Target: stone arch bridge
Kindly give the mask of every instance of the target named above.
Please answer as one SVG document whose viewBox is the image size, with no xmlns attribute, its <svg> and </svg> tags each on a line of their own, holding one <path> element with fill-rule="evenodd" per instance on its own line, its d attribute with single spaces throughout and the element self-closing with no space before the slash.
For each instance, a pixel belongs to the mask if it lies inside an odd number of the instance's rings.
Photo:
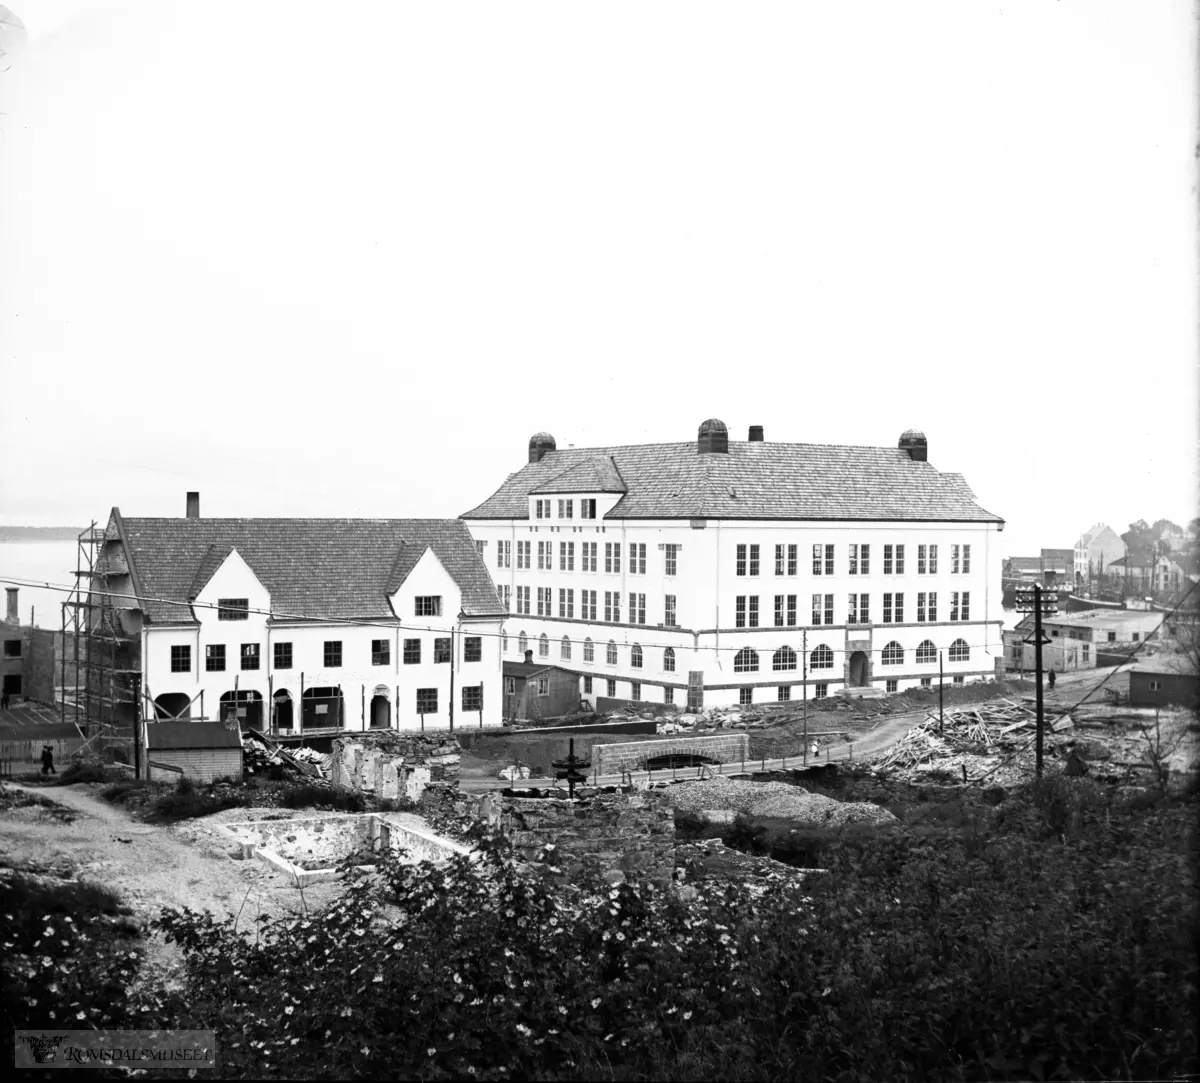
<svg viewBox="0 0 1200 1083">
<path fill-rule="evenodd" d="M 601 776 L 617 775 L 624 771 L 644 770 L 649 766 L 667 765 L 674 757 L 677 761 L 687 756 L 691 763 L 732 763 L 745 761 L 749 754 L 749 735 L 743 732 L 710 736 L 678 736 L 665 740 L 596 745 L 591 749 L 594 772 Z"/>
</svg>

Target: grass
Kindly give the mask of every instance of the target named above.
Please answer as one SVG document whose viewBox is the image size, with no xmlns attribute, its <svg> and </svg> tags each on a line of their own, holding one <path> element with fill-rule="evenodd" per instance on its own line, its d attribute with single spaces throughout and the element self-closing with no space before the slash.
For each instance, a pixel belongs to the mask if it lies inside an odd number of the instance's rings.
<svg viewBox="0 0 1200 1083">
<path fill-rule="evenodd" d="M 339 790 L 312 784 L 292 784 L 281 789 L 279 806 L 293 809 L 308 808 L 327 809 L 350 812 L 361 812 L 366 810 L 366 800 L 360 792 Z"/>
</svg>

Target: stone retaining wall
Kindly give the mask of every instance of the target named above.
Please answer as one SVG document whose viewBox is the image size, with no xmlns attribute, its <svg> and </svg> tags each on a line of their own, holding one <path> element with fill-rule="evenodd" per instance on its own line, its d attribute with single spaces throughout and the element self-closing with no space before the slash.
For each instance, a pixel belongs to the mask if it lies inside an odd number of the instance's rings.
<svg viewBox="0 0 1200 1083">
<path fill-rule="evenodd" d="M 703 756 L 712 761 L 724 763 L 740 762 L 749 756 L 749 735 L 745 733 L 730 733 L 718 736 L 684 737 L 661 741 L 598 745 L 592 749 L 594 770 L 601 775 L 616 775 L 625 770 L 636 770 L 644 767 L 647 760 L 675 754 L 689 754 Z"/>
<path fill-rule="evenodd" d="M 335 787 L 374 795 L 382 800 L 404 797 L 417 801 L 430 782 L 452 783 L 457 781 L 459 773 L 460 748 L 455 735 L 398 733 L 391 730 L 336 738 L 332 743 L 331 782 Z"/>
<path fill-rule="evenodd" d="M 670 881 L 674 868 L 674 811 L 663 796 L 657 793 L 603 794 L 579 801 L 529 798 L 502 798 L 499 825 L 511 842 L 519 859 L 531 862 L 540 860 L 545 845 L 553 843 L 555 857 L 570 879 L 585 871 L 626 877 Z"/>
</svg>

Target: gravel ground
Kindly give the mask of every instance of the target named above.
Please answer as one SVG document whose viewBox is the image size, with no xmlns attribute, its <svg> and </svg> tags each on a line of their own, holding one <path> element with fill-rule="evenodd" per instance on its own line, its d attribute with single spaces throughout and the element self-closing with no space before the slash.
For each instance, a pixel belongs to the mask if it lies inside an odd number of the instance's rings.
<svg viewBox="0 0 1200 1083">
<path fill-rule="evenodd" d="M 728 809 L 752 815 L 785 818 L 801 822 L 835 826 L 848 823 L 879 823 L 895 821 L 895 817 L 887 810 L 866 802 L 840 802 L 822 795 L 809 793 L 800 787 L 778 782 L 752 782 L 718 776 L 709 780 L 678 784 L 663 791 L 672 805 L 679 810 L 693 812 L 712 809 Z"/>
</svg>

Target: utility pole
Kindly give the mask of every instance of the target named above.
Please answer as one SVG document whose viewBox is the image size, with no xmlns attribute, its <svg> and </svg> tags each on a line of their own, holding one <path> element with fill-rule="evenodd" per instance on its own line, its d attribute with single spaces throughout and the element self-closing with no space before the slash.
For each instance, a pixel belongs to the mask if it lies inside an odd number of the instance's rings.
<svg viewBox="0 0 1200 1083">
<path fill-rule="evenodd" d="M 1044 634 L 1042 626 L 1042 615 L 1052 615 L 1057 612 L 1057 593 L 1052 594 L 1051 599 L 1043 600 L 1042 588 L 1035 584 L 1031 591 L 1019 591 L 1017 597 L 1017 607 L 1019 611 L 1028 612 L 1032 611 L 1034 615 L 1034 637 L 1032 641 L 1035 646 L 1036 714 L 1036 774 L 1040 778 L 1043 773 L 1044 723 L 1042 646 L 1051 641 Z M 1031 642 L 1028 638 L 1025 643 Z"/>
<path fill-rule="evenodd" d="M 944 680 L 943 651 L 939 649 L 939 736 L 944 736 Z"/>
<path fill-rule="evenodd" d="M 807 665 L 806 628 L 802 632 L 802 706 L 803 728 L 803 763 L 807 764 L 808 749 L 807 718 Z"/>
</svg>

